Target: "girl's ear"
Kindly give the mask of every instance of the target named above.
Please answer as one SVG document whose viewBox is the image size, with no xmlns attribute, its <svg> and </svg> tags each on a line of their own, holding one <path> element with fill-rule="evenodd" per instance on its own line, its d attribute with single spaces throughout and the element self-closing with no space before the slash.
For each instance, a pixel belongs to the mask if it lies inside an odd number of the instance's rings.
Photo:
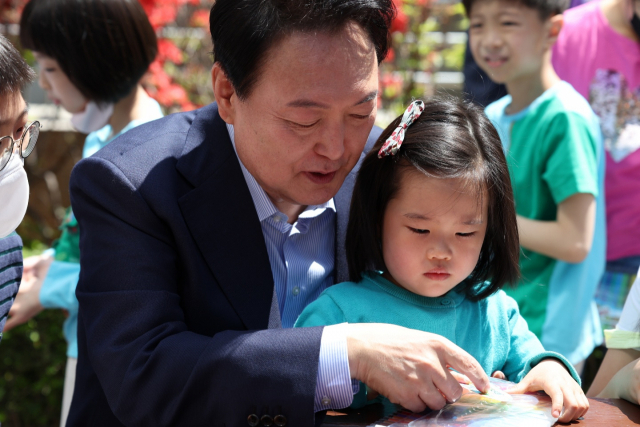
<svg viewBox="0 0 640 427">
<path fill-rule="evenodd" d="M 234 125 L 235 117 L 235 104 L 238 100 L 238 98 L 233 85 L 227 76 L 220 63 L 216 62 L 213 66 L 211 72 L 214 95 L 220 116 L 226 123 Z"/>
</svg>

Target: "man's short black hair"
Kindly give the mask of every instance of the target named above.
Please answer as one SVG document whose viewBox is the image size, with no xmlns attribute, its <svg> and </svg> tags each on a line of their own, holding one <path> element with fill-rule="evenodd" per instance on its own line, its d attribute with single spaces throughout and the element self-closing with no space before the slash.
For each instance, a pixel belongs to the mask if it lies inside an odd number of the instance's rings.
<svg viewBox="0 0 640 427">
<path fill-rule="evenodd" d="M 543 20 L 555 15 L 561 14 L 570 6 L 570 0 L 503 0 L 506 1 L 512 1 L 523 5 L 526 7 L 537 10 Z M 486 0 L 461 0 L 465 8 L 467 15 L 470 15 L 473 4 L 479 1 L 488 1 Z"/>
<path fill-rule="evenodd" d="M 25 7 L 21 18 L 20 37 L 23 46 L 55 59 L 74 86 L 88 99 L 97 102 L 116 102 L 128 95 L 137 84 L 157 55 L 157 42 L 155 33 L 143 9 L 137 0 L 31 0 Z"/>
<path fill-rule="evenodd" d="M 389 27 L 395 15 L 395 8 L 392 0 L 216 0 L 210 12 L 210 30 L 214 48 L 213 50 L 215 61 L 219 62 L 233 85 L 240 98 L 247 98 L 259 76 L 259 70 L 269 49 L 283 36 L 295 32 L 336 31 L 342 29 L 347 22 L 356 22 L 368 33 L 375 47 L 379 64 L 385 57 L 389 47 Z"/>
<path fill-rule="evenodd" d="M 508 168 L 500 139 L 496 130 L 484 113 L 482 108 L 470 102 L 451 98 L 433 98 L 425 102 L 425 109 L 417 120 L 407 128 L 404 141 L 400 149 L 395 155 L 378 158 L 378 150 L 399 125 L 402 115 L 387 127 L 363 162 L 358 174 L 353 193 L 346 237 L 346 249 L 350 280 L 358 283 L 364 271 L 387 271 L 382 250 L 382 231 L 386 209 L 390 200 L 396 196 L 404 173 L 421 173 L 437 179 L 461 179 L 466 183 L 465 188 L 476 193 L 480 203 L 485 194 L 488 198 L 488 213 L 486 233 L 476 267 L 469 277 L 462 282 L 459 290 L 472 300 L 483 299 L 494 293 L 508 283 L 515 284 L 519 277 L 519 242 L 514 199 Z"/>
<path fill-rule="evenodd" d="M 18 92 L 24 89 L 25 86 L 35 78 L 35 73 L 22 57 L 18 51 L 7 38 L 0 34 L 0 98 L 4 98 L 9 92 Z"/>
</svg>

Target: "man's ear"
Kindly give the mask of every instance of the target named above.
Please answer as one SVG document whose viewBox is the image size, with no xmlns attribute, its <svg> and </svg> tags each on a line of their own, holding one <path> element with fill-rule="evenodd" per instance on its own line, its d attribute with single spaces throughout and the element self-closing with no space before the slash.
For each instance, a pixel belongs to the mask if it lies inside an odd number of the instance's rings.
<svg viewBox="0 0 640 427">
<path fill-rule="evenodd" d="M 563 14 L 556 14 L 550 18 L 548 36 L 548 40 L 551 48 L 556 41 L 562 29 L 564 24 L 564 19 Z"/>
<path fill-rule="evenodd" d="M 214 96 L 217 103 L 220 116 L 227 124 L 234 124 L 235 114 L 235 108 L 238 101 L 238 98 L 232 83 L 228 78 L 219 61 L 213 64 L 211 73 Z"/>
</svg>

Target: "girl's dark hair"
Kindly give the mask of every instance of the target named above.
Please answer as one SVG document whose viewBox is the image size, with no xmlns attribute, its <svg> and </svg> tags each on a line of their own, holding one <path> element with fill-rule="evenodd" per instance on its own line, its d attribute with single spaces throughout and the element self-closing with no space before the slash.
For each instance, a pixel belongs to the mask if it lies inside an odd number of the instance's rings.
<svg viewBox="0 0 640 427">
<path fill-rule="evenodd" d="M 30 82 L 35 78 L 35 73 L 28 65 L 17 50 L 6 37 L 0 34 L 0 97 L 3 97 L 10 92 L 19 92 Z"/>
<path fill-rule="evenodd" d="M 260 69 L 271 47 L 283 36 L 295 32 L 336 31 L 342 29 L 348 21 L 358 23 L 368 34 L 374 44 L 379 64 L 385 57 L 389 47 L 389 28 L 396 12 L 393 0 L 216 0 L 212 7 L 210 15 L 210 27 L 215 61 L 219 62 L 241 98 L 246 98 L 250 93 L 260 74 Z"/>
<path fill-rule="evenodd" d="M 143 9 L 137 0 L 32 0 L 25 6 L 20 23 L 20 39 L 23 47 L 39 52 L 56 60 L 69 79 L 87 99 L 100 103 L 109 102 L 116 102 L 129 94 L 138 83 L 157 54 L 157 42 L 155 33 Z"/>
<path fill-rule="evenodd" d="M 476 268 L 462 284 L 462 291 L 472 300 L 483 299 L 494 293 L 508 283 L 515 283 L 519 277 L 519 243 L 513 194 L 507 165 L 498 133 L 480 107 L 468 102 L 450 98 L 435 98 L 425 102 L 424 112 L 406 131 L 404 142 L 396 155 L 378 158 L 378 149 L 400 123 L 400 116 L 385 129 L 372 150 L 364 159 L 357 178 L 353 194 L 346 240 L 346 248 L 350 279 L 355 282 L 359 281 L 364 270 L 386 271 L 381 244 L 382 226 L 387 204 L 396 194 L 404 171 L 420 171 L 428 176 L 442 179 L 462 178 L 478 190 L 480 201 L 483 193 L 488 196 L 488 220 L 486 234 Z"/>
</svg>

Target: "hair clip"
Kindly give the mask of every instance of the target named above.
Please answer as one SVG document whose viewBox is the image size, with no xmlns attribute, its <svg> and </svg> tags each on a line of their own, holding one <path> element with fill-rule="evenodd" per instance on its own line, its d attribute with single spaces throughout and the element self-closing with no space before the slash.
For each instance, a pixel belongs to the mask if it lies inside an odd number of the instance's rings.
<svg viewBox="0 0 640 427">
<path fill-rule="evenodd" d="M 412 102 L 406 109 L 398 126 L 384 143 L 378 153 L 378 157 L 381 158 L 390 155 L 395 155 L 399 150 L 404 140 L 406 129 L 419 118 L 425 107 L 423 100 L 417 100 Z"/>
</svg>

